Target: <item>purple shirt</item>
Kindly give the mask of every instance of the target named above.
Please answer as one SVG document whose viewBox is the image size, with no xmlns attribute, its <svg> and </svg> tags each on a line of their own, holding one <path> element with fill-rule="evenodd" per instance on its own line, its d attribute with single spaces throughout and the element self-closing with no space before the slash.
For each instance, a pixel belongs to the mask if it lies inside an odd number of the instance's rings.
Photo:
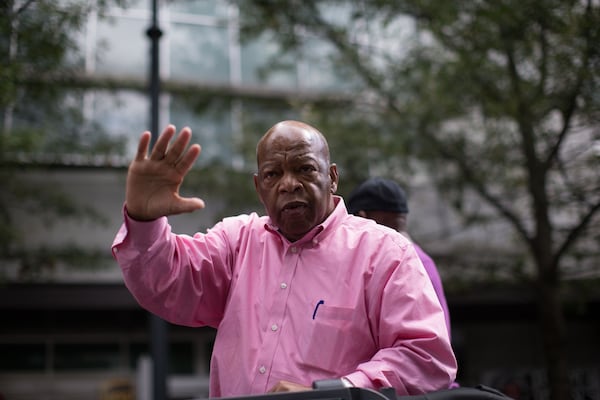
<svg viewBox="0 0 600 400">
<path fill-rule="evenodd" d="M 264 393 L 282 379 L 310 386 L 314 380 L 345 377 L 356 386 L 375 389 L 392 386 L 401 395 L 427 392 L 448 387 L 456 375 L 456 361 L 451 348 L 442 310 L 431 283 L 410 242 L 400 234 L 366 219 L 348 215 L 342 199 L 336 196 L 336 208 L 328 218 L 298 241 L 291 243 L 272 226 L 268 217 L 255 214 L 226 218 L 204 234 L 174 235 L 165 217 L 149 222 L 136 222 L 127 216 L 113 243 L 113 253 L 122 269 L 126 285 L 142 306 L 172 323 L 190 326 L 210 326 L 218 328 L 211 361 L 210 396 L 215 397 Z"/>
<path fill-rule="evenodd" d="M 447 304 L 441 279 L 436 266 L 432 259 L 421 247 L 414 243 L 414 247 L 418 256 L 422 263 L 432 283 L 435 292 L 444 312 L 444 315 L 448 331 L 448 335 L 451 336 L 450 313 Z"/>
</svg>

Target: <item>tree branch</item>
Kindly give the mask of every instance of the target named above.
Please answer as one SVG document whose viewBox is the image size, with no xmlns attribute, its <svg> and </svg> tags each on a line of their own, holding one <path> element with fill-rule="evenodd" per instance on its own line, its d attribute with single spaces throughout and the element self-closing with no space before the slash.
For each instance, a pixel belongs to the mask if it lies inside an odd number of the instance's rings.
<svg viewBox="0 0 600 400">
<path fill-rule="evenodd" d="M 590 206 L 586 213 L 584 213 L 579 223 L 572 228 L 562 244 L 558 249 L 554 257 L 554 261 L 555 267 L 559 265 L 560 260 L 578 238 L 584 231 L 592 220 L 594 216 L 600 209 L 600 200 Z"/>
<path fill-rule="evenodd" d="M 586 8 L 586 28 L 584 36 L 586 41 L 586 45 L 582 61 L 576 75 L 577 79 L 575 84 L 569 95 L 565 97 L 567 100 L 563 103 L 565 106 L 560 108 L 563 116 L 563 125 L 560 133 L 555 143 L 552 147 L 544 163 L 547 169 L 555 161 L 562 144 L 570 132 L 571 121 L 577 107 L 577 98 L 580 94 L 587 72 L 590 67 L 589 63 L 595 44 L 592 39 L 590 29 L 595 29 L 596 27 L 591 27 L 591 21 L 587 21 L 590 17 L 588 15 L 592 12 L 589 0 Z"/>
<path fill-rule="evenodd" d="M 27 9 L 35 0 L 28 0 L 24 3 L 15 11 L 14 16 L 15 17 L 16 17 Z"/>
<path fill-rule="evenodd" d="M 436 138 L 435 135 L 428 135 L 428 137 L 436 147 L 436 150 L 446 158 L 456 163 L 462 172 L 464 179 L 485 199 L 502 215 L 514 226 L 516 230 L 523 238 L 527 243 L 532 244 L 532 239 L 520 219 L 507 207 L 501 202 L 499 197 L 492 194 L 480 179 L 478 179 L 467 161 L 467 157 L 459 155 L 453 154 L 447 151 L 447 147 Z"/>
</svg>

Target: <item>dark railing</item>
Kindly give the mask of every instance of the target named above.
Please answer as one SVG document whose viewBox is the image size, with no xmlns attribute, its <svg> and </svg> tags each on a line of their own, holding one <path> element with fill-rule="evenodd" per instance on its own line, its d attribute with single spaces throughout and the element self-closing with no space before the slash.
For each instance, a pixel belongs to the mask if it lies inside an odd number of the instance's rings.
<svg viewBox="0 0 600 400">
<path fill-rule="evenodd" d="M 418 395 L 402 396 L 398 396 L 393 388 L 385 388 L 378 391 L 368 389 L 352 387 L 344 387 L 342 384 L 336 385 L 334 381 L 325 380 L 327 381 L 316 381 L 313 385 L 314 390 L 295 392 L 271 393 L 266 394 L 223 398 L 220 400 L 510 400 L 512 399 L 495 389 L 482 385 L 474 387 L 462 387 L 437 391 Z"/>
</svg>

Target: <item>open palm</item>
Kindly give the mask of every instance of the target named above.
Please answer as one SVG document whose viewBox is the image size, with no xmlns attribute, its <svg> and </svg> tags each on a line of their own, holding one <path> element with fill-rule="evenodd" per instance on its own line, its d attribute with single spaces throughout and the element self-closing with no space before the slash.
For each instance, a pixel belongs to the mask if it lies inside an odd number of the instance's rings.
<svg viewBox="0 0 600 400">
<path fill-rule="evenodd" d="M 152 220 L 164 216 L 189 212 L 205 207 L 203 200 L 199 198 L 184 198 L 179 195 L 179 190 L 185 176 L 189 171 L 202 150 L 198 144 L 194 144 L 187 148 L 191 138 L 191 130 L 187 127 L 182 129 L 173 142 L 169 144 L 176 133 L 174 125 L 168 125 L 156 141 L 149 157 L 148 151 L 151 135 L 148 131 L 144 132 L 140 139 L 136 155 L 129 167 L 126 188 L 126 206 L 129 216 L 137 220 Z"/>
</svg>

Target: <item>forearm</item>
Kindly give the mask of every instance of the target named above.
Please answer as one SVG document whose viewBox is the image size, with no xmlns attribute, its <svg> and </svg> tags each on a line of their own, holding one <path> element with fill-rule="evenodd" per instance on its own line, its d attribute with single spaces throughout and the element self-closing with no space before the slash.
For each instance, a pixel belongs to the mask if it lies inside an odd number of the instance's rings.
<svg viewBox="0 0 600 400">
<path fill-rule="evenodd" d="M 399 395 L 411 395 L 429 392 L 449 387 L 456 377 L 456 361 L 450 347 L 436 345 L 436 350 L 424 348 L 419 349 L 399 348 L 382 349 L 370 360 L 359 365 L 356 371 L 345 376 L 354 386 L 378 390 L 384 387 L 394 387 Z"/>
<path fill-rule="evenodd" d="M 114 256 L 121 268 L 126 286 L 142 307 L 173 323 L 195 326 L 204 325 L 213 325 L 216 318 L 220 318 L 219 310 L 223 307 L 217 300 L 224 297 L 214 291 L 211 283 L 216 279 L 210 257 L 203 254 L 190 236 L 173 235 L 165 217 L 149 222 L 134 221 L 125 214 L 125 221 L 116 237 L 112 247 Z"/>
</svg>

